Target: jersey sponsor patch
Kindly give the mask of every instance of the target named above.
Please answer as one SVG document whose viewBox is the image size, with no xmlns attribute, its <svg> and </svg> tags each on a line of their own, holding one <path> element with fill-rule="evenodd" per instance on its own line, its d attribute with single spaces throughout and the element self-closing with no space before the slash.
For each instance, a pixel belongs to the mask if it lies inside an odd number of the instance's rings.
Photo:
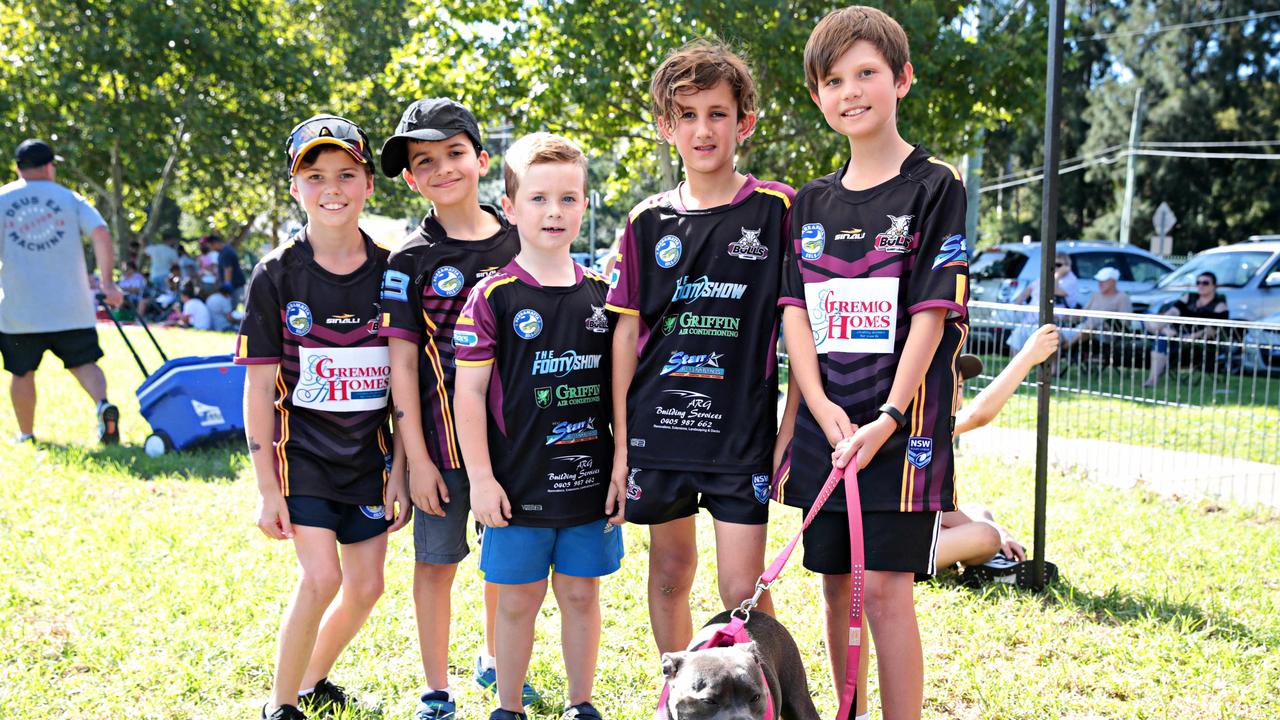
<svg viewBox="0 0 1280 720">
<path fill-rule="evenodd" d="M 956 234 L 945 238 L 938 253 L 933 261 L 932 268 L 936 270 L 940 267 L 967 266 L 967 253 L 964 236 Z"/>
<path fill-rule="evenodd" d="M 887 215 L 890 222 L 889 228 L 877 235 L 874 244 L 874 248 L 879 251 L 894 254 L 905 254 L 910 248 L 909 225 L 914 216 L 910 215 L 897 216 Z"/>
<path fill-rule="evenodd" d="M 824 226 L 820 223 L 806 223 L 801 230 L 801 255 L 803 259 L 812 261 L 821 258 L 825 249 L 826 236 Z"/>
<path fill-rule="evenodd" d="M 674 351 L 660 371 L 661 376 L 686 377 L 704 379 L 723 380 L 725 376 L 725 370 L 719 366 L 719 360 L 725 356 L 721 353 L 690 354 L 682 351 Z"/>
<path fill-rule="evenodd" d="M 566 384 L 534 388 L 535 402 L 540 409 L 545 409 L 553 405 L 561 407 L 601 402 L 601 386 L 598 382 L 580 385 Z"/>
<path fill-rule="evenodd" d="M 609 285 L 611 289 L 616 288 L 620 282 L 621 276 L 620 270 L 616 267 L 614 267 L 611 272 L 610 275 Z"/>
<path fill-rule="evenodd" d="M 383 275 L 381 287 L 381 297 L 385 300 L 393 300 L 407 303 L 408 297 L 408 289 L 410 285 L 410 277 L 405 273 L 388 268 Z"/>
<path fill-rule="evenodd" d="M 683 276 L 676 281 L 676 288 L 672 297 L 672 302 L 682 301 L 686 303 L 692 303 L 702 298 L 711 298 L 739 300 L 743 297 L 747 288 L 747 284 L 711 281 L 706 274 L 692 280 L 687 276 Z"/>
<path fill-rule="evenodd" d="M 654 409 L 656 420 L 652 427 L 659 429 L 718 434 L 724 417 L 723 413 L 716 411 L 713 400 L 709 395 L 684 389 L 667 389 L 662 391 L 665 396 Z"/>
<path fill-rule="evenodd" d="M 556 469 L 547 473 L 547 493 L 562 493 L 590 489 L 598 486 L 601 481 L 601 468 L 596 466 L 594 458 L 588 455 L 564 455 L 551 458 L 551 462 L 560 463 Z"/>
<path fill-rule="evenodd" d="M 759 240 L 761 228 L 750 230 L 746 228 L 741 228 L 741 236 L 739 240 L 728 245 L 728 255 L 741 259 L 752 261 L 768 258 L 768 248 L 761 244 Z"/>
<path fill-rule="evenodd" d="M 655 259 L 658 265 L 664 269 L 670 269 L 678 263 L 682 256 L 682 242 L 676 235 L 666 235 L 661 238 L 655 246 Z"/>
<path fill-rule="evenodd" d="M 526 308 L 521 310 L 515 314 L 513 321 L 513 329 L 518 336 L 526 340 L 530 340 L 536 338 L 541 332 L 543 325 L 543 320 L 540 314 L 534 310 Z"/>
<path fill-rule="evenodd" d="M 454 267 L 446 265 L 438 268 L 433 272 L 431 285 L 436 294 L 443 297 L 454 297 L 462 291 L 465 285 L 465 278 L 461 271 Z"/>
<path fill-rule="evenodd" d="M 285 318 L 285 326 L 293 335 L 304 336 L 308 334 L 313 327 L 313 318 L 311 310 L 306 303 L 299 301 L 291 301 L 286 305 Z"/>
<path fill-rule="evenodd" d="M 642 493 L 641 487 L 635 482 L 635 478 L 640 469 L 638 468 L 632 468 L 629 473 L 627 482 L 626 495 L 627 499 L 631 501 L 637 501 L 641 499 Z"/>
<path fill-rule="evenodd" d="M 660 326 L 661 332 L 668 336 L 674 333 L 681 335 L 697 335 L 736 338 L 739 334 L 741 320 L 735 316 L 702 315 L 689 312 L 684 312 L 677 315 L 670 315 L 663 317 Z"/>
<path fill-rule="evenodd" d="M 917 468 L 922 469 L 931 462 L 933 453 L 933 439 L 929 437 L 917 436 L 912 436 L 908 438 L 907 451 L 907 458 L 910 463 Z"/>
<path fill-rule="evenodd" d="M 899 278 L 845 278 L 805 284 L 805 295 L 816 348 L 819 354 L 834 352 L 857 353 L 893 353 L 896 331 Z"/>
<path fill-rule="evenodd" d="M 598 432 L 594 426 L 595 417 L 591 417 L 581 421 L 560 421 L 554 424 L 550 433 L 546 437 L 546 446 L 578 443 L 593 440 L 598 436 Z"/>
<path fill-rule="evenodd" d="M 768 474 L 760 473 L 752 474 L 752 485 L 755 498 L 760 504 L 768 504 L 770 497 L 770 480 Z"/>
<path fill-rule="evenodd" d="M 375 410 L 387 407 L 390 371 L 389 352 L 386 346 L 346 348 L 299 348 L 299 361 L 300 377 L 293 391 L 294 405 L 330 412 L 346 412 Z"/>
<path fill-rule="evenodd" d="M 475 332 L 455 329 L 453 340 L 454 347 L 470 347 L 475 346 L 478 342 L 478 337 Z"/>
<path fill-rule="evenodd" d="M 549 374 L 558 377 L 563 377 L 576 370 L 592 370 L 600 368 L 602 354 L 580 354 L 573 350 L 564 351 L 557 356 L 553 350 L 536 351 L 532 365 L 531 374 L 535 376 Z"/>
<path fill-rule="evenodd" d="M 839 232 L 834 236 L 833 241 L 839 242 L 842 241 L 855 241 L 865 239 L 865 232 L 860 228 L 849 228 Z"/>
</svg>

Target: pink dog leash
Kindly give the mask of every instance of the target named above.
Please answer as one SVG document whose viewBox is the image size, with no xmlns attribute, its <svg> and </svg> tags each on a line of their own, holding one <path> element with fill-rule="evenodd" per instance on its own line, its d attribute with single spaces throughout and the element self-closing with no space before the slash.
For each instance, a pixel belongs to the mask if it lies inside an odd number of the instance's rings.
<svg viewBox="0 0 1280 720">
<path fill-rule="evenodd" d="M 849 627 L 845 684 L 837 715 L 837 720 L 847 720 L 852 716 L 857 697 L 857 686 L 861 649 L 861 629 L 863 617 L 863 594 L 865 563 L 860 497 L 857 482 L 856 460 L 852 460 L 844 469 L 833 468 L 813 504 L 806 514 L 801 528 L 757 581 L 754 595 L 731 612 L 731 621 L 697 649 L 730 646 L 751 641 L 745 630 L 745 625 L 763 593 L 771 587 L 780 575 L 795 547 L 822 507 L 843 479 L 849 528 L 851 562 Z M 665 683 L 655 713 L 655 720 L 667 720 L 666 709 L 670 692 L 669 685 Z M 771 695 L 766 694 L 766 718 L 774 717 Z"/>
</svg>

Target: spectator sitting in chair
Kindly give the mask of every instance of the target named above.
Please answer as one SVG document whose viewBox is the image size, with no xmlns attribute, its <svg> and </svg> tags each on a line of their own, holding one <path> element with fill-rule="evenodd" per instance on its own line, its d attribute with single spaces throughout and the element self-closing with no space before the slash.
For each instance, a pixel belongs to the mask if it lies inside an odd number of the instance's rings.
<svg viewBox="0 0 1280 720">
<path fill-rule="evenodd" d="M 1053 302 L 1056 307 L 1073 308 L 1080 308 L 1078 278 L 1072 271 L 1069 255 L 1060 252 L 1055 255 L 1054 273 L 1055 281 Z M 1028 324 L 1017 327 L 1009 335 L 1006 343 L 1013 352 L 1020 351 L 1033 332 L 1033 326 Z M 1039 279 L 1028 284 L 1012 301 L 1014 305 L 1028 303 L 1034 306 L 1039 304 Z M 1034 317 L 1028 316 L 1028 323 L 1034 322 Z"/>
<path fill-rule="evenodd" d="M 1197 276 L 1195 293 L 1189 294 L 1162 313 L 1163 315 L 1205 319 L 1228 319 L 1229 312 L 1225 296 L 1218 293 L 1215 273 L 1206 271 Z M 1149 330 L 1157 335 L 1150 356 L 1150 373 L 1142 387 L 1153 387 L 1169 365 L 1170 337 L 1184 340 L 1209 340 L 1217 336 L 1217 328 L 1212 326 L 1174 325 L 1163 323 L 1148 323 Z"/>
<path fill-rule="evenodd" d="M 224 284 L 206 297 L 204 302 L 211 317 L 211 329 L 220 332 L 238 329 L 238 322 L 233 316 L 234 309 L 229 294 L 231 288 L 229 284 Z"/>
<path fill-rule="evenodd" d="M 1132 303 L 1130 297 L 1118 288 L 1119 270 L 1112 267 L 1104 267 L 1095 274 L 1094 278 L 1098 283 L 1098 290 L 1091 297 L 1084 309 L 1090 311 L 1125 313 L 1132 313 Z M 1068 349 L 1078 342 L 1090 332 L 1102 330 L 1107 324 L 1107 319 L 1098 317 L 1089 317 L 1073 329 L 1063 329 L 1061 333 L 1063 340 L 1063 350 Z"/>
</svg>

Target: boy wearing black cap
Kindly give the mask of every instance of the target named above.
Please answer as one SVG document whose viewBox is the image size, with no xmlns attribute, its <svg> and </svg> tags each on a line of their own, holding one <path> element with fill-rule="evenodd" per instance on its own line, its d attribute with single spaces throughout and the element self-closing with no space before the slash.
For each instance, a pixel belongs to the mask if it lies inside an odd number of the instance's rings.
<svg viewBox="0 0 1280 720">
<path fill-rule="evenodd" d="M 452 719 L 456 710 L 448 676 L 450 595 L 458 564 L 467 554 L 466 530 L 470 488 L 456 436 L 452 407 L 455 371 L 453 338 L 456 321 L 473 287 L 509 263 L 520 247 L 517 233 L 494 207 L 479 204 L 478 183 L 489 170 L 489 155 L 483 148 L 477 121 L 470 111 L 451 99 L 432 98 L 415 101 L 405 109 L 395 134 L 381 149 L 381 167 L 388 177 L 402 176 L 407 185 L 432 203 L 432 209 L 391 256 L 382 286 L 382 335 L 388 338 L 391 358 L 391 383 L 407 457 L 410 497 L 418 510 L 414 522 L 415 557 L 414 600 L 426 686 L 414 720 Z M 492 688 L 496 682 L 491 632 L 495 593 L 486 583 L 486 651 L 478 658 L 475 679 L 482 687 Z M 539 696 L 526 685 L 522 696 L 527 705 Z"/>
<path fill-rule="evenodd" d="M 382 592 L 387 535 L 408 521 L 399 434 L 389 437 L 389 357 L 385 340 L 378 336 L 378 296 L 388 254 L 360 230 L 357 219 L 373 188 L 371 152 L 366 134 L 351 121 L 333 116 L 316 116 L 295 126 L 288 139 L 290 192 L 308 217 L 303 233 L 265 256 L 255 267 L 248 287 L 247 306 L 237 342 L 235 363 L 247 365 L 245 395 L 246 437 L 261 499 L 257 526 L 272 539 L 292 539 L 302 572 L 297 591 L 282 621 L 271 700 L 261 714 L 269 720 L 297 720 L 305 717 L 297 705 L 320 710 L 348 705 L 347 693 L 326 679 L 335 661 L 364 623 Z"/>
</svg>

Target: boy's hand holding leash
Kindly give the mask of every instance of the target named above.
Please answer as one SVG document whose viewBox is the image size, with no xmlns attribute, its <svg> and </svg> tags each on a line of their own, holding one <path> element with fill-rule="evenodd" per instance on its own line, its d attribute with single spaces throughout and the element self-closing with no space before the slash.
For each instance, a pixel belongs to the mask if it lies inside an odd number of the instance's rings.
<svg viewBox="0 0 1280 720">
<path fill-rule="evenodd" d="M 415 462 L 409 459 L 409 490 L 411 499 L 414 505 L 424 512 L 441 517 L 445 516 L 444 505 L 450 502 L 447 487 L 439 470 L 430 460 Z"/>
<path fill-rule="evenodd" d="M 507 494 L 491 473 L 483 477 L 478 477 L 471 480 L 470 496 L 473 516 L 485 527 L 506 527 L 511 516 L 511 507 Z"/>
<path fill-rule="evenodd" d="M 834 447 L 844 439 L 856 434 L 858 426 L 851 423 L 846 412 L 837 404 L 829 400 L 824 400 L 811 407 L 811 412 L 826 436 L 830 445 Z"/>
<path fill-rule="evenodd" d="M 879 450 L 897 428 L 892 418 L 882 414 L 875 421 L 856 428 L 852 435 L 839 441 L 832 454 L 833 465 L 837 468 L 844 468 L 856 454 L 857 468 L 862 469 L 868 465 Z"/>
</svg>

